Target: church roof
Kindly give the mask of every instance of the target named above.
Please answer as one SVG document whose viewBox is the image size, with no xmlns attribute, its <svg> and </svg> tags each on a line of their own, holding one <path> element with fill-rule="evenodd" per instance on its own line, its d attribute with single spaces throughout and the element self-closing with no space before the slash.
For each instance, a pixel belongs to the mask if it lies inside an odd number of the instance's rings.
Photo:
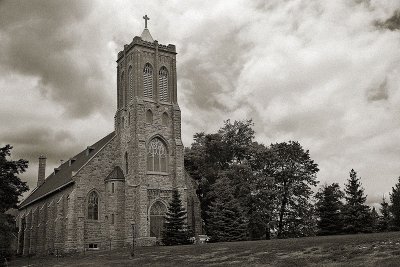
<svg viewBox="0 0 400 267">
<path fill-rule="evenodd" d="M 141 35 L 141 39 L 144 41 L 153 43 L 154 41 L 148 29 L 146 28 L 145 28 L 142 33 Z"/>
<path fill-rule="evenodd" d="M 56 171 L 49 175 L 41 185 L 32 191 L 32 192 L 19 206 L 20 209 L 29 205 L 36 201 L 61 189 L 73 183 L 72 176 L 83 166 L 99 151 L 116 135 L 112 132 L 94 144 L 73 157 L 59 166 Z"/>
</svg>

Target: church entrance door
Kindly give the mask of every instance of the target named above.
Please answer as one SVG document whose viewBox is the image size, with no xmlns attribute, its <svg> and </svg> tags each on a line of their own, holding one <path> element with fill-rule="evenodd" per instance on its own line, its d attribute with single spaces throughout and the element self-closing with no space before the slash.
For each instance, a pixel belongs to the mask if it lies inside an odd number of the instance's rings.
<svg viewBox="0 0 400 267">
<path fill-rule="evenodd" d="M 164 204 L 162 202 L 158 201 L 152 205 L 150 212 L 150 236 L 153 237 L 161 238 L 162 234 L 163 227 L 164 221 L 164 217 L 166 212 L 166 208 Z"/>
</svg>

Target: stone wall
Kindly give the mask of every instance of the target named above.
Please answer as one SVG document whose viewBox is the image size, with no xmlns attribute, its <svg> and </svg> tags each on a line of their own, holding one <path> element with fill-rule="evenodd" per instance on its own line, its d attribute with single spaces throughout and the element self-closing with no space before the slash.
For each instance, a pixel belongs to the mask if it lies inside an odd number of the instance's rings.
<svg viewBox="0 0 400 267">
<path fill-rule="evenodd" d="M 122 169 L 118 140 L 115 136 L 111 141 L 104 146 L 101 150 L 88 161 L 74 177 L 76 185 L 76 191 L 74 196 L 75 208 L 72 214 L 75 222 L 72 226 L 75 230 L 77 238 L 70 240 L 69 247 L 75 248 L 79 251 L 83 251 L 84 249 L 88 249 L 90 244 L 96 244 L 99 249 L 109 249 L 110 243 L 110 221 L 113 213 L 115 213 L 115 208 L 111 209 L 109 203 L 111 200 L 105 180 L 117 165 Z M 98 220 L 89 220 L 87 214 L 87 198 L 89 193 L 94 190 L 99 195 L 99 213 Z M 116 193 L 120 194 L 119 199 L 123 198 L 124 193 L 121 189 L 122 186 L 118 184 Z M 113 227 L 123 229 L 118 221 Z M 123 203 L 119 203 L 121 209 L 123 210 Z"/>
<path fill-rule="evenodd" d="M 60 191 L 54 193 L 43 199 L 38 201 L 19 211 L 17 222 L 19 230 L 18 239 L 19 244 L 23 243 L 23 246 L 18 246 L 18 253 L 24 255 L 30 255 L 34 254 L 39 255 L 56 253 L 56 250 L 63 251 L 66 244 L 65 231 L 64 226 L 67 222 L 67 213 L 65 208 L 68 204 L 65 200 L 73 190 L 74 186 L 71 185 Z M 22 220 L 26 221 L 26 227 L 22 230 Z"/>
</svg>

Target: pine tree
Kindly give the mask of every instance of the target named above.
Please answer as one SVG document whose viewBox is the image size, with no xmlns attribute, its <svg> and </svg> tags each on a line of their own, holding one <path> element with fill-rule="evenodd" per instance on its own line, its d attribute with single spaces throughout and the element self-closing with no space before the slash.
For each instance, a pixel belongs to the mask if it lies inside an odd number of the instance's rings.
<svg viewBox="0 0 400 267">
<path fill-rule="evenodd" d="M 186 212 L 182 204 L 178 190 L 174 189 L 172 192 L 172 199 L 169 205 L 168 210 L 165 217 L 164 228 L 162 235 L 162 243 L 165 245 L 175 245 L 190 244 L 189 236 L 189 232 L 187 227 L 186 216 Z"/>
<path fill-rule="evenodd" d="M 390 206 L 390 211 L 392 215 L 392 222 L 393 230 L 400 230 L 400 177 L 399 177 L 397 182 L 393 188 L 392 186 L 392 191 L 390 194 L 391 205 Z"/>
<path fill-rule="evenodd" d="M 334 183 L 330 185 L 324 185 L 319 191 L 316 195 L 317 200 L 316 207 L 317 213 L 319 218 L 318 225 L 318 235 L 334 235 L 342 233 L 343 224 L 341 212 L 343 205 L 341 201 L 345 194 L 340 190 L 340 186 L 336 183 Z"/>
<path fill-rule="evenodd" d="M 213 186 L 213 192 L 215 196 L 214 200 L 211 204 L 208 213 L 209 221 L 207 231 L 211 238 L 210 242 L 237 241 L 245 239 L 247 225 L 244 213 L 238 200 L 234 196 L 234 189 L 230 183 L 230 180 L 225 176 L 221 176 Z"/>
<path fill-rule="evenodd" d="M 366 196 L 364 194 L 364 190 L 361 185 L 360 178 L 357 177 L 357 173 L 352 169 L 350 172 L 350 177 L 345 187 L 345 198 L 346 202 L 344 206 L 343 213 L 344 232 L 353 234 L 363 232 L 372 232 L 371 223 L 372 220 L 369 207 L 365 204 L 366 200 Z"/>
<path fill-rule="evenodd" d="M 378 232 L 379 230 L 379 217 L 380 219 L 379 215 L 376 210 L 375 207 L 372 207 L 370 214 L 371 218 L 371 226 L 370 226 L 372 231 L 374 232 Z"/>
<path fill-rule="evenodd" d="M 389 204 L 386 200 L 384 196 L 382 199 L 380 211 L 381 215 L 379 218 L 378 223 L 378 229 L 380 232 L 384 232 L 389 231 L 392 219 L 391 217 Z"/>
</svg>

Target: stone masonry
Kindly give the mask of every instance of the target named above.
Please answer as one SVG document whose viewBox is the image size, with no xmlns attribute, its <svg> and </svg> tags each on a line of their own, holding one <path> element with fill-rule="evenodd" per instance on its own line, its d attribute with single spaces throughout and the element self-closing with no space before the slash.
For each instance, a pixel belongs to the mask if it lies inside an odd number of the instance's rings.
<svg viewBox="0 0 400 267">
<path fill-rule="evenodd" d="M 176 51 L 174 45 L 162 45 L 152 39 L 147 27 L 140 37 L 136 36 L 129 45 L 125 45 L 123 50 L 117 54 L 117 109 L 114 120 L 115 131 L 61 165 L 43 181 L 43 167 L 39 172 L 38 187 L 21 203 L 17 222 L 19 243 L 18 252 L 24 255 L 77 252 L 81 252 L 88 249 L 113 249 L 131 246 L 133 238 L 136 245 L 153 245 L 160 241 L 159 229 L 162 224 L 162 214 L 167 208 L 174 188 L 178 189 L 188 213 L 188 224 L 195 234 L 201 234 L 202 228 L 199 201 L 196 195 L 196 184 L 184 169 L 184 149 L 181 138 L 181 114 L 177 99 Z M 41 155 L 41 167 L 45 166 L 45 157 Z"/>
</svg>

